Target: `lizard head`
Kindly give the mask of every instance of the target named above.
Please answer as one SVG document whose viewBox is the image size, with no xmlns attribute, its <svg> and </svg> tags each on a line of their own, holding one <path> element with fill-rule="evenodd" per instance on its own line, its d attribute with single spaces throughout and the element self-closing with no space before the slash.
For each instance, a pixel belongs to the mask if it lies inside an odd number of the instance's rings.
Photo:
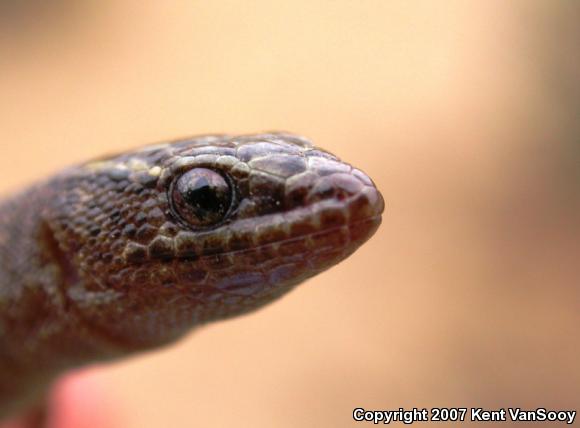
<svg viewBox="0 0 580 428">
<path fill-rule="evenodd" d="M 204 136 L 146 147 L 137 151 L 101 159 L 71 170 L 60 178 L 59 188 L 65 189 L 55 199 L 50 221 L 55 238 L 69 265 L 66 293 L 88 321 L 111 336 L 143 346 L 175 338 L 199 323 L 238 315 L 260 307 L 291 289 L 295 285 L 345 259 L 370 237 L 379 226 L 384 205 L 381 195 L 367 175 L 301 137 L 283 133 L 237 136 Z"/>
</svg>

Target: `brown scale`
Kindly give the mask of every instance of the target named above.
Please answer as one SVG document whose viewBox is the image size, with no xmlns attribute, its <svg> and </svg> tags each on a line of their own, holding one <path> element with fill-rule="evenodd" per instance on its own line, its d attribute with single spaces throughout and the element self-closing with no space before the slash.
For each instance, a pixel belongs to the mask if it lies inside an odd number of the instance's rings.
<svg viewBox="0 0 580 428">
<path fill-rule="evenodd" d="M 58 374 L 67 369 L 96 361 L 120 357 L 175 341 L 197 325 L 250 312 L 283 295 L 297 284 L 348 257 L 373 234 L 380 223 L 384 200 L 368 176 L 300 137 L 281 133 L 239 136 L 204 136 L 151 146 L 74 167 L 7 200 L 0 204 L 0 419 L 32 402 Z"/>
</svg>

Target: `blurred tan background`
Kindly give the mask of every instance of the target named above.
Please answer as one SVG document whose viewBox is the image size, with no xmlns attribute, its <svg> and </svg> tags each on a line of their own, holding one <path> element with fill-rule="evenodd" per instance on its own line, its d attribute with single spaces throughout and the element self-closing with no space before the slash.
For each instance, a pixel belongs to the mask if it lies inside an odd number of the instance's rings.
<svg viewBox="0 0 580 428">
<path fill-rule="evenodd" d="M 3 0 L 0 6 L 0 152 L 3 170 L 0 191 L 4 195 L 73 162 L 150 142 L 187 135 L 213 132 L 244 133 L 281 128 L 300 133 L 369 173 L 388 201 L 383 226 L 372 240 L 348 260 L 258 313 L 201 329 L 169 349 L 100 368 L 88 375 L 98 384 L 120 427 L 284 427 L 355 426 L 351 410 L 441 406 L 580 408 L 580 283 L 580 57 L 578 53 L 580 3 L 573 1 L 355 1 L 311 2 L 232 1 L 210 2 L 171 0 L 161 2 L 27 1 L 16 7 Z"/>
</svg>

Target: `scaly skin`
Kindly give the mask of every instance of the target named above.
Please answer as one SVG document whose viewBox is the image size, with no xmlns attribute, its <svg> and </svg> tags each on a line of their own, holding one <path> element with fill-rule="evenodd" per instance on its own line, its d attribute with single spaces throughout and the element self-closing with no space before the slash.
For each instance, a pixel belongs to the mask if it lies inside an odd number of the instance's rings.
<svg viewBox="0 0 580 428">
<path fill-rule="evenodd" d="M 204 136 L 149 147 L 76 166 L 3 202 L 0 206 L 0 419 L 32 402 L 56 376 L 69 368 L 119 357 L 172 342 L 200 324 L 246 313 L 262 306 L 292 289 L 295 285 L 343 260 L 365 242 L 379 226 L 384 200 L 367 175 L 310 144 L 306 139 L 288 134 L 278 133 L 246 136 Z"/>
</svg>

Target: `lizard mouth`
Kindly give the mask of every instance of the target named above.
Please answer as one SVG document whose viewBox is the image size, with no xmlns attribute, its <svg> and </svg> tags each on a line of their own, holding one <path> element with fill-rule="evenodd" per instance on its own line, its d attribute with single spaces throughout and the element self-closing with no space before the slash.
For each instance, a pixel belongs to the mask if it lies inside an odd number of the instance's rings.
<svg viewBox="0 0 580 428">
<path fill-rule="evenodd" d="M 295 235 L 297 236 L 286 237 L 249 247 L 224 251 L 217 251 L 204 254 L 198 256 L 194 255 L 178 255 L 176 258 L 180 260 L 191 260 L 191 261 L 216 258 L 218 256 L 235 256 L 258 252 L 262 250 L 269 250 L 282 251 L 286 253 L 298 253 L 301 249 L 294 246 L 299 245 L 304 245 L 310 250 L 316 250 L 320 251 L 332 249 L 349 244 L 354 246 L 353 251 L 369 239 L 370 239 L 382 222 L 382 215 L 377 215 L 371 217 L 340 225 L 333 225 L 316 231 Z"/>
</svg>

